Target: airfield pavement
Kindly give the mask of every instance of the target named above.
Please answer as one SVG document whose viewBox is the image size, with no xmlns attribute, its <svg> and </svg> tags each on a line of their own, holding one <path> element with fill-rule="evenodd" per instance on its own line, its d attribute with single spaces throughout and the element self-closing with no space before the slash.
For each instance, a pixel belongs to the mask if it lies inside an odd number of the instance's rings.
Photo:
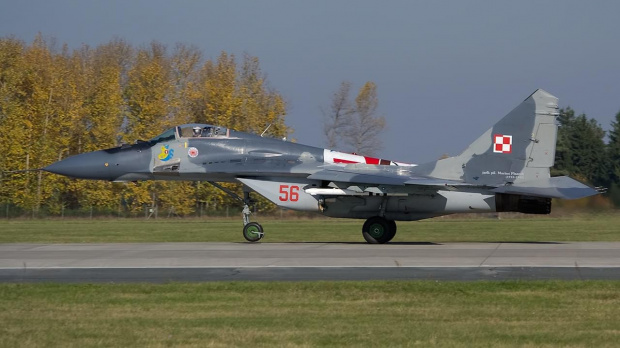
<svg viewBox="0 0 620 348">
<path fill-rule="evenodd" d="M 75 244 L 0 244 L 0 282 L 152 282 L 157 283 L 173 281 L 292 280 L 376 280 L 399 279 L 452 280 L 477 280 L 620 279 L 620 242 L 556 242 L 500 243 L 393 243 L 382 245 L 372 245 L 364 243 L 151 243 Z"/>
</svg>

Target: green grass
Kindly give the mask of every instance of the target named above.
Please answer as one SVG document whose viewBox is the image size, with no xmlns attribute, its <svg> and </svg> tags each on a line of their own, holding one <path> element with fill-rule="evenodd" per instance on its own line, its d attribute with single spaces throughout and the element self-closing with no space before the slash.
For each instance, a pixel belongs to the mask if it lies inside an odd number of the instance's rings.
<svg viewBox="0 0 620 348">
<path fill-rule="evenodd" d="M 135 219 L 83 220 L 10 220 L 0 221 L 0 243 L 71 243 L 94 242 L 238 242 L 245 241 L 241 235 L 242 224 L 239 218 L 232 220 L 212 219 L 170 219 L 148 220 Z M 398 222 L 398 232 L 393 242 L 470 242 L 483 241 L 504 242 L 535 241 L 620 241 L 620 214 L 602 214 L 552 218 L 547 217 L 495 219 L 487 218 L 460 219 L 440 218 L 415 222 Z M 360 230 L 364 220 L 330 219 L 271 220 L 258 218 L 267 233 L 262 242 L 363 242 Z"/>
<path fill-rule="evenodd" d="M 240 282 L 139 284 L 0 284 L 0 347 L 178 346 L 191 347 L 218 347 L 237 346 L 258 347 L 373 346 L 466 347 L 617 347 L 620 341 L 620 281 L 587 282 L 470 282 L 372 281 L 368 282 Z M 149 220 L 126 219 L 122 220 L 13 220 L 0 222 L 0 243 L 31 242 L 49 243 L 90 242 L 181 242 L 242 241 L 240 219 L 230 220 L 167 219 Z M 620 241 L 620 215 L 585 215 L 560 218 L 540 217 L 529 219 L 438 219 L 416 222 L 400 222 L 395 242 L 554 241 Z M 268 232 L 263 242 L 361 242 L 361 220 L 259 220 Z"/>
<path fill-rule="evenodd" d="M 232 282 L 192 284 L 174 283 L 161 285 L 143 284 L 60 285 L 54 284 L 0 284 L 0 347 L 174 346 L 205 347 L 241 346 L 254 347 L 376 346 L 499 347 L 617 347 L 620 341 L 620 282 L 434 282 L 374 281 L 370 282 Z"/>
</svg>

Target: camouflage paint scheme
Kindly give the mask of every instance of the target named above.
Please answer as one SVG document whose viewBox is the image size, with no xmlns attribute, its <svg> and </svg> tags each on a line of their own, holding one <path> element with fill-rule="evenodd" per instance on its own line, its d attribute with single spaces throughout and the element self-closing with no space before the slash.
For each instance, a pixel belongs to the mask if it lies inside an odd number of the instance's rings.
<svg viewBox="0 0 620 348">
<path fill-rule="evenodd" d="M 149 141 L 74 156 L 47 166 L 44 170 L 76 178 L 118 181 L 163 180 L 183 180 L 244 183 L 246 191 L 253 190 L 280 206 L 290 209 L 318 212 L 333 217 L 368 219 L 366 225 L 377 221 L 387 224 L 381 228 L 396 233 L 395 220 L 416 220 L 453 213 L 474 212 L 517 211 L 526 213 L 547 214 L 551 208 L 551 198 L 575 199 L 597 194 L 597 190 L 568 177 L 551 177 L 549 169 L 554 163 L 557 129 L 558 99 L 540 88 L 483 134 L 458 156 L 419 165 L 408 164 L 344 153 L 236 131 L 212 125 L 189 124 L 176 127 Z M 195 128 L 201 130 L 195 138 L 191 132 Z"/>
</svg>

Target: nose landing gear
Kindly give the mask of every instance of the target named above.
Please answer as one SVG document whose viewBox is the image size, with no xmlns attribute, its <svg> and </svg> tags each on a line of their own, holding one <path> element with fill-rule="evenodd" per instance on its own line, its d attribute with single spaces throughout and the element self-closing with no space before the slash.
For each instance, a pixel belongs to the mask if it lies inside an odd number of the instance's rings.
<svg viewBox="0 0 620 348">
<path fill-rule="evenodd" d="M 249 206 L 252 202 L 250 198 L 249 192 L 244 191 L 244 196 L 243 203 L 244 201 L 243 218 L 244 225 L 243 230 L 243 235 L 246 240 L 250 242 L 256 242 L 262 239 L 264 236 L 263 228 L 259 223 L 255 222 L 251 222 L 249 217 L 251 213 Z"/>
<path fill-rule="evenodd" d="M 250 192 L 244 185 L 244 197 L 242 198 L 235 193 L 228 189 L 212 181 L 209 181 L 210 184 L 226 193 L 236 199 L 240 201 L 244 204 L 243 212 L 243 221 L 244 225 L 243 230 L 243 235 L 246 240 L 250 242 L 256 242 L 260 240 L 264 237 L 264 233 L 263 228 L 259 223 L 255 222 L 250 222 L 251 211 L 250 207 L 254 202 L 250 197 Z"/>
</svg>

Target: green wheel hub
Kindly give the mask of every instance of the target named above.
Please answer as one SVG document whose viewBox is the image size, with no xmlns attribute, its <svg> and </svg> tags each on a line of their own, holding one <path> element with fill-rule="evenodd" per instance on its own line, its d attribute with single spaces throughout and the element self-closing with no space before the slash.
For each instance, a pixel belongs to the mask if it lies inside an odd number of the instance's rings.
<svg viewBox="0 0 620 348">
<path fill-rule="evenodd" d="M 375 238 L 380 238 L 385 234 L 385 230 L 383 225 L 379 223 L 375 223 L 370 225 L 369 232 L 370 235 Z"/>
<path fill-rule="evenodd" d="M 243 233 L 244 237 L 247 241 L 254 242 L 258 241 L 262 239 L 264 235 L 262 226 L 259 224 L 255 222 L 251 222 L 246 225 L 245 225 L 243 229 Z"/>
<path fill-rule="evenodd" d="M 259 231 L 258 227 L 254 226 L 249 226 L 246 231 L 249 236 L 259 236 Z"/>
<path fill-rule="evenodd" d="M 362 228 L 362 234 L 367 243 L 374 244 L 382 244 L 390 241 L 394 236 L 396 232 L 396 223 L 392 220 L 388 220 L 383 217 L 375 216 L 376 217 L 371 217 L 366 220 Z"/>
</svg>

